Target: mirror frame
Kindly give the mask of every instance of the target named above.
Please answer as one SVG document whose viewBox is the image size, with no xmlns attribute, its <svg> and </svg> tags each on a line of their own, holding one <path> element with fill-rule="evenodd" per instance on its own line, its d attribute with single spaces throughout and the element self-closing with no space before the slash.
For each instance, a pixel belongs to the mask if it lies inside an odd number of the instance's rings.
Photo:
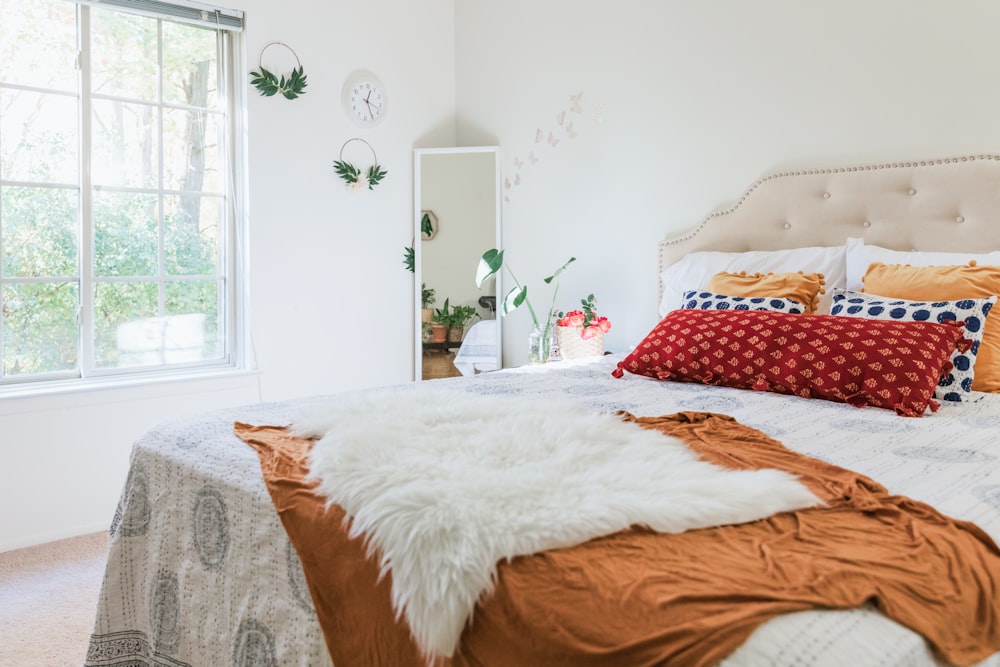
<svg viewBox="0 0 1000 667">
<path fill-rule="evenodd" d="M 494 155 L 495 183 L 495 248 L 502 248 L 502 235 L 501 212 L 502 206 L 501 167 L 500 146 L 475 146 L 473 147 L 449 147 L 414 149 L 413 182 L 413 197 L 414 297 L 413 335 L 414 339 L 414 381 L 422 381 L 423 371 L 422 365 L 423 349 L 421 317 L 422 297 L 422 239 L 421 220 L 423 212 L 428 209 L 421 206 L 421 158 L 425 155 L 490 153 Z M 501 274 L 497 273 L 495 277 L 495 287 L 498 307 L 495 313 L 496 331 L 496 357 L 497 369 L 502 368 L 502 324 L 499 308 L 502 298 Z M 476 276 L 470 274 L 470 280 L 474 280 Z"/>
</svg>

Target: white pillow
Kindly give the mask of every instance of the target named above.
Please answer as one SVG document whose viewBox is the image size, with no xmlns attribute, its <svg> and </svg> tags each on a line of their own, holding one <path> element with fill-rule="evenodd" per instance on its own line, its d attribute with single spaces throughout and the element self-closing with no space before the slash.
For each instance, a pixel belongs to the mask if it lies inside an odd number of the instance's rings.
<svg viewBox="0 0 1000 667">
<path fill-rule="evenodd" d="M 824 274 L 826 294 L 821 294 L 817 312 L 828 312 L 832 302 L 830 294 L 834 287 L 844 287 L 846 274 L 846 246 L 807 247 L 773 251 L 750 251 L 741 253 L 708 251 L 692 252 L 660 273 L 663 291 L 659 312 L 661 318 L 673 310 L 681 308 L 684 293 L 691 290 L 703 291 L 712 276 L 720 272 L 779 273 L 802 271 L 806 273 L 816 272 Z"/>
<path fill-rule="evenodd" d="M 862 279 L 871 263 L 880 262 L 887 264 L 908 264 L 916 267 L 966 265 L 973 259 L 980 265 L 1000 265 L 1000 251 L 985 253 L 930 252 L 914 251 L 897 251 L 873 245 L 866 245 L 861 238 L 848 238 L 847 242 L 846 267 L 846 290 L 861 291 L 863 287 Z"/>
</svg>

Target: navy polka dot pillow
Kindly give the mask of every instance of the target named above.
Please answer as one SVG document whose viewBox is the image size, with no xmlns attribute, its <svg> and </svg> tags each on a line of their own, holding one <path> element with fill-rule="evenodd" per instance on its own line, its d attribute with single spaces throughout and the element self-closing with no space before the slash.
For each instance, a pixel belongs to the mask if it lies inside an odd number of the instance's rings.
<svg viewBox="0 0 1000 667">
<path fill-rule="evenodd" d="M 690 290 L 684 293 L 681 309 L 712 310 L 744 310 L 785 312 L 791 314 L 800 314 L 804 313 L 804 306 L 795 299 L 768 297 L 744 297 L 721 295 L 705 291 Z"/>
<path fill-rule="evenodd" d="M 953 370 L 942 378 L 935 392 L 935 398 L 946 401 L 960 401 L 970 396 L 976 357 L 982 340 L 985 321 L 992 308 L 997 301 L 997 297 L 930 302 L 918 302 L 891 298 L 834 288 L 832 294 L 831 315 L 885 320 L 942 322 L 947 321 L 965 321 L 964 337 L 971 341 L 971 345 L 966 352 L 956 351 L 951 358 Z"/>
</svg>

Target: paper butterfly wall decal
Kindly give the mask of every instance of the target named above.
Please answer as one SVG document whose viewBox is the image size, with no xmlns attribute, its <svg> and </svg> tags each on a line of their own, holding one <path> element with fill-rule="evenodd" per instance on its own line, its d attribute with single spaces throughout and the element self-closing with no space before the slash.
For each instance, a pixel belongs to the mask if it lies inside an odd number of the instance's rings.
<svg viewBox="0 0 1000 667">
<path fill-rule="evenodd" d="M 558 111 L 554 116 L 558 128 L 548 129 L 536 127 L 534 133 L 534 144 L 547 143 L 548 147 L 553 150 L 560 146 L 562 132 L 566 138 L 573 139 L 578 137 L 580 131 L 573 120 L 567 121 L 568 114 L 583 114 L 583 104 L 584 90 L 568 96 L 569 108 Z M 522 170 L 526 165 L 519 155 L 515 155 L 512 164 L 513 176 L 504 178 L 504 201 L 510 202 L 510 193 L 522 183 Z M 603 122 L 604 104 L 594 106 L 592 113 L 582 117 L 594 119 L 598 123 Z M 535 150 L 530 150 L 527 157 L 528 167 L 536 165 L 542 160 Z"/>
</svg>

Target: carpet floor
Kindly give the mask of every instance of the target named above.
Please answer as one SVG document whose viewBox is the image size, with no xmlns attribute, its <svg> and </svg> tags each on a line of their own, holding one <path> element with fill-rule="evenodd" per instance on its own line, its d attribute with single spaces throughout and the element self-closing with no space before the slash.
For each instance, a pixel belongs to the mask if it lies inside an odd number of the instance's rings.
<svg viewBox="0 0 1000 667">
<path fill-rule="evenodd" d="M 95 616 L 102 578 L 108 553 L 108 533 L 100 532 L 21 549 L 0 553 L 0 667 L 80 667 L 84 662 Z"/>
</svg>

